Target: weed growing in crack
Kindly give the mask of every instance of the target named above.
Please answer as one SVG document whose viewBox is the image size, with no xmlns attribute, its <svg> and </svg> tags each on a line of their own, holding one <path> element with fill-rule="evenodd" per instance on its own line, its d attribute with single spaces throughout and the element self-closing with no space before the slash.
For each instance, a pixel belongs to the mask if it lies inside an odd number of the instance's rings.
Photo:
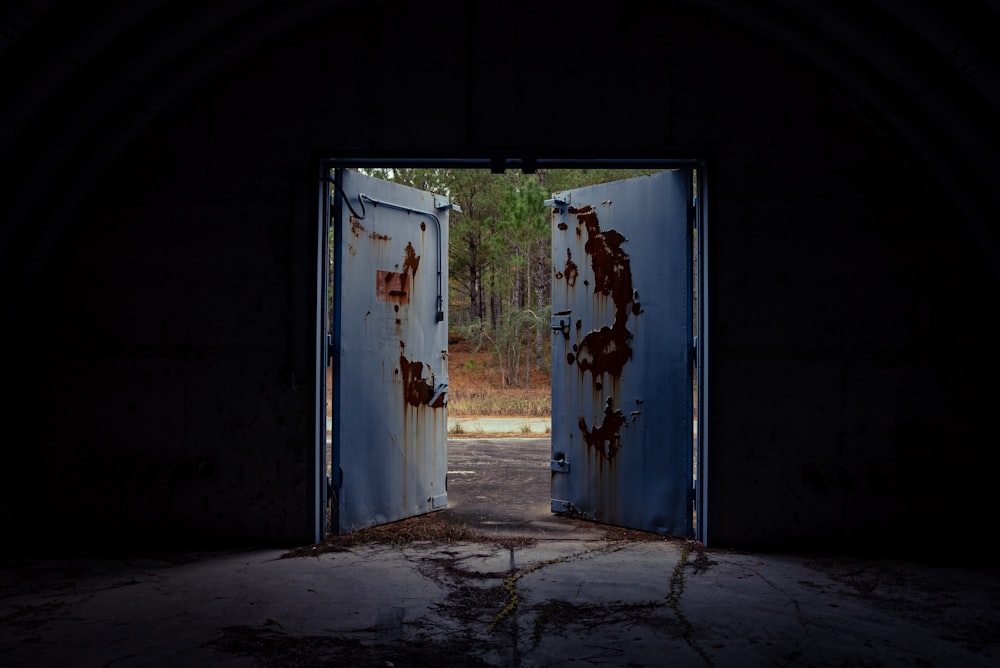
<svg viewBox="0 0 1000 668">
<path fill-rule="evenodd" d="M 495 617 L 488 627 L 488 631 L 492 633 L 498 624 L 515 610 L 519 601 L 519 596 L 516 591 L 516 582 L 523 577 L 530 573 L 552 564 L 566 561 L 573 557 L 583 553 L 547 560 L 542 562 L 538 562 L 513 573 L 504 580 L 503 584 L 503 588 L 508 598 L 507 604 Z"/>
<path fill-rule="evenodd" d="M 547 566 L 572 560 L 594 552 L 606 550 L 608 548 L 597 548 L 567 555 L 532 564 L 513 573 L 504 580 L 503 588 L 508 598 L 507 604 L 496 616 L 488 627 L 488 631 L 492 633 L 500 622 L 511 614 L 517 607 L 520 598 L 516 590 L 516 584 L 522 577 Z"/>
</svg>

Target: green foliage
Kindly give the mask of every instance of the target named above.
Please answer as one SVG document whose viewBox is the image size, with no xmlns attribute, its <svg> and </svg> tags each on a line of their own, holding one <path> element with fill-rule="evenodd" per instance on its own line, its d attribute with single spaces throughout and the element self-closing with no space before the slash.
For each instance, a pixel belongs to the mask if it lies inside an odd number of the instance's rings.
<svg viewBox="0 0 1000 668">
<path fill-rule="evenodd" d="M 509 309 L 499 318 L 496 326 L 491 326 L 482 320 L 478 320 L 457 329 L 473 345 L 475 350 L 487 349 L 491 351 L 494 363 L 498 366 L 501 383 L 506 386 L 530 385 L 530 367 L 534 364 L 541 366 L 548 364 L 548 355 L 544 355 L 544 360 L 532 360 L 532 351 L 535 334 L 548 331 L 551 310 L 550 305 L 536 311 L 529 309 Z"/>
</svg>

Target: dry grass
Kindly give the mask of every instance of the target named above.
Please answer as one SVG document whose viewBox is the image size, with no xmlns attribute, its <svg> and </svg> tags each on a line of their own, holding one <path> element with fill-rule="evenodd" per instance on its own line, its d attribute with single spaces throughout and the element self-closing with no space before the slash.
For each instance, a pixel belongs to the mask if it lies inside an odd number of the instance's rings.
<svg viewBox="0 0 1000 668">
<path fill-rule="evenodd" d="M 451 416 L 512 416 L 547 417 L 551 415 L 551 376 L 546 371 L 531 369 L 531 387 L 512 387 L 504 384 L 490 353 L 484 350 L 477 351 L 465 341 L 453 336 L 449 347 L 449 388 L 448 411 Z"/>
<path fill-rule="evenodd" d="M 353 548 L 373 545 L 397 547 L 418 543 L 450 544 L 472 542 L 488 543 L 502 547 L 520 548 L 535 543 L 534 539 L 514 537 L 510 538 L 488 536 L 469 527 L 462 522 L 453 520 L 446 509 L 381 525 L 365 528 L 339 535 L 332 535 L 321 543 L 295 548 L 283 554 L 281 558 L 318 556 L 322 554 L 348 551 Z"/>
<path fill-rule="evenodd" d="M 551 415 L 551 395 L 549 389 L 545 388 L 527 390 L 515 388 L 508 390 L 491 389 L 475 391 L 449 388 L 448 414 L 455 416 L 512 416 L 547 417 Z M 450 385 L 455 383 L 450 379 Z"/>
<path fill-rule="evenodd" d="M 463 524 L 442 521 L 435 512 L 386 524 L 360 529 L 344 534 L 330 536 L 324 543 L 296 548 L 283 555 L 282 558 L 312 556 L 328 552 L 338 552 L 361 546 L 372 545 L 400 546 L 420 542 L 450 543 L 471 541 L 479 538 L 476 533 Z"/>
</svg>

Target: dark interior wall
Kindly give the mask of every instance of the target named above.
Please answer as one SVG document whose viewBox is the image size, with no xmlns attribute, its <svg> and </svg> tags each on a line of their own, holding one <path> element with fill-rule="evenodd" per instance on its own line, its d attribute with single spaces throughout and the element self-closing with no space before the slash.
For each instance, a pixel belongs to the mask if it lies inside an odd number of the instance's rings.
<svg viewBox="0 0 1000 668">
<path fill-rule="evenodd" d="M 989 386 L 997 360 L 990 342 L 996 331 L 988 308 L 997 282 L 985 255 L 944 194 L 915 163 L 914 156 L 874 115 L 861 113 L 848 92 L 797 61 L 735 31 L 722 37 L 716 25 L 695 21 L 682 30 L 696 61 L 676 68 L 674 109 L 695 110 L 693 114 L 674 113 L 673 137 L 711 147 L 715 168 L 709 248 L 710 311 L 708 530 L 710 544 L 903 553 L 928 550 L 927 532 L 942 528 L 975 533 L 988 499 Z"/>
<path fill-rule="evenodd" d="M 60 237 L 24 301 L 29 303 L 5 352 L 20 391 L 7 410 L 34 426 L 13 442 L 3 498 L 4 527 L 98 543 L 112 540 L 302 542 L 312 539 L 316 296 L 315 155 L 526 156 L 693 156 L 709 158 L 710 396 L 700 427 L 709 435 L 709 539 L 715 545 L 889 551 L 911 546 L 944 527 L 973 530 L 985 511 L 991 372 L 997 368 L 989 311 L 996 278 L 975 232 L 913 146 L 841 81 L 743 27 L 681 5 L 638 16 L 627 3 L 606 9 L 599 24 L 581 30 L 565 26 L 570 7 L 532 8 L 531 17 L 484 6 L 411 6 L 386 2 L 303 12 L 304 19 L 216 64 L 163 109 L 130 111 L 141 127 L 67 218 L 37 220 Z"/>
<path fill-rule="evenodd" d="M 709 441 L 710 536 L 727 543 L 895 551 L 924 543 L 931 526 L 974 531 L 981 503 L 986 502 L 986 456 L 989 371 L 997 362 L 988 340 L 995 329 L 982 305 L 989 302 L 994 283 L 965 231 L 948 224 L 949 212 L 872 129 L 846 121 L 835 97 L 807 117 L 815 129 L 796 134 L 793 155 L 801 152 L 811 158 L 783 163 L 789 152 L 761 147 L 772 178 L 751 176 L 753 188 L 732 190 L 723 164 L 710 247 L 711 263 Z M 762 169 L 749 160 L 741 166 L 750 174 Z M 778 175 L 794 164 L 795 174 L 789 181 Z"/>
</svg>

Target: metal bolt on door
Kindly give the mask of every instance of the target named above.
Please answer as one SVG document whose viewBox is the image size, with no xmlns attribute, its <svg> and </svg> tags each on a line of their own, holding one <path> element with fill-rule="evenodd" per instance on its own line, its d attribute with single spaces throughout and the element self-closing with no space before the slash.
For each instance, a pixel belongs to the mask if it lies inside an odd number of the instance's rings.
<svg viewBox="0 0 1000 668">
<path fill-rule="evenodd" d="M 332 409 L 333 533 L 343 533 L 440 509 L 447 505 L 447 264 L 449 203 L 433 194 L 347 170 L 338 170 L 341 183 L 335 205 L 334 313 L 331 351 L 334 361 Z"/>
<path fill-rule="evenodd" d="M 688 214 L 691 200 L 691 172 L 686 168 L 556 193 L 551 200 L 552 254 L 554 267 L 552 333 L 552 511 L 626 527 L 688 537 L 693 532 L 692 423 L 691 249 Z"/>
</svg>

